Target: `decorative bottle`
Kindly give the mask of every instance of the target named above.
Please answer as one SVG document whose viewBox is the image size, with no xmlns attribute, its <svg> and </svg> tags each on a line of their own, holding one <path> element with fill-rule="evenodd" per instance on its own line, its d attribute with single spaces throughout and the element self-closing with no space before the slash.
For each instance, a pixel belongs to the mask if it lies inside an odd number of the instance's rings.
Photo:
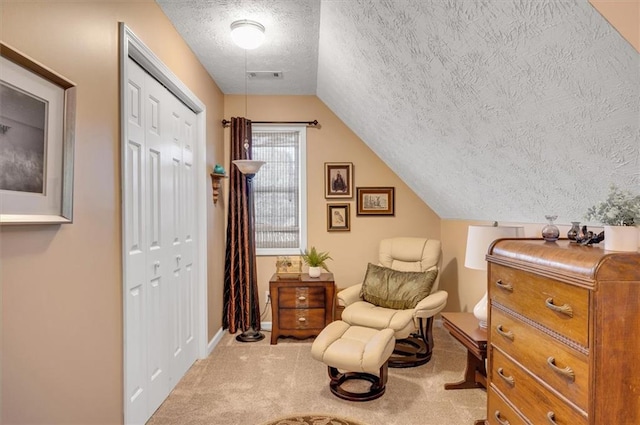
<svg viewBox="0 0 640 425">
<path fill-rule="evenodd" d="M 572 223 L 572 227 L 570 229 L 567 234 L 567 238 L 572 241 L 576 241 L 577 237 L 580 232 L 580 222 L 573 221 L 575 222 L 570 222 Z"/>
<path fill-rule="evenodd" d="M 557 241 L 559 237 L 560 233 L 558 227 L 552 222 L 557 219 L 557 215 L 547 215 L 544 217 L 548 220 L 548 224 L 542 228 L 542 236 L 545 241 L 552 242 Z"/>
</svg>

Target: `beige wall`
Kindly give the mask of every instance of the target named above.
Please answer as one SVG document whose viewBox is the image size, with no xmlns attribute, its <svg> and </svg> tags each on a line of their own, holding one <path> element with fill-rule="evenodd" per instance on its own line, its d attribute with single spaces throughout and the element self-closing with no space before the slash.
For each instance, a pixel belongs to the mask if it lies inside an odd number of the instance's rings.
<svg viewBox="0 0 640 425">
<path fill-rule="evenodd" d="M 590 0 L 590 2 L 625 39 L 640 53 L 640 0 Z"/>
<path fill-rule="evenodd" d="M 440 218 L 402 182 L 388 167 L 315 96 L 249 96 L 247 117 L 253 120 L 319 121 L 319 128 L 307 128 L 308 226 L 308 246 L 315 246 L 322 251 L 329 251 L 333 259 L 328 264 L 334 275 L 338 287 L 345 287 L 358 283 L 365 273 L 367 263 L 377 261 L 377 249 L 379 240 L 386 237 L 401 236 L 418 236 L 439 239 L 440 235 Z M 355 198 L 347 200 L 351 206 L 351 232 L 326 232 L 326 212 L 328 200 L 324 198 L 324 162 L 353 162 L 355 186 L 394 186 L 396 199 L 395 217 L 357 217 Z M 275 257 L 259 257 L 257 264 L 261 306 L 264 306 L 264 294 L 268 287 L 268 282 L 275 270 Z M 245 116 L 245 96 L 225 96 L 225 117 Z M 229 132 L 228 128 L 225 132 L 225 144 L 228 144 Z M 270 321 L 270 314 L 263 320 Z M 225 167 L 229 167 L 227 158 Z"/>
<path fill-rule="evenodd" d="M 158 55 L 207 107 L 207 163 L 211 165 L 223 157 L 221 120 L 223 104 L 222 94 L 153 0 L 123 1 L 48 1 L 1 2 L 0 39 L 76 83 L 78 87 L 75 165 L 74 223 L 66 225 L 0 227 L 0 278 L 2 292 L 2 424 L 117 424 L 123 421 L 122 312 L 120 190 L 118 21 L 123 21 Z M 222 210 L 208 203 L 208 218 L 210 331 L 220 328 L 224 222 Z"/>
</svg>

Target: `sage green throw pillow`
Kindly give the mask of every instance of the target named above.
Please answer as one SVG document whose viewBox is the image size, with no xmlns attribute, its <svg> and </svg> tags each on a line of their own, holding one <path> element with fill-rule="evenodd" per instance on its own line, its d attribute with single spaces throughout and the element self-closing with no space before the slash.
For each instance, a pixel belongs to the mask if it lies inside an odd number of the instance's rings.
<svg viewBox="0 0 640 425">
<path fill-rule="evenodd" d="M 381 307 L 396 309 L 409 309 L 413 308 L 430 293 L 438 273 L 437 269 L 429 270 L 425 272 L 403 272 L 380 266 L 369 263 L 364 281 L 362 286 L 361 295 L 365 301 Z"/>
</svg>

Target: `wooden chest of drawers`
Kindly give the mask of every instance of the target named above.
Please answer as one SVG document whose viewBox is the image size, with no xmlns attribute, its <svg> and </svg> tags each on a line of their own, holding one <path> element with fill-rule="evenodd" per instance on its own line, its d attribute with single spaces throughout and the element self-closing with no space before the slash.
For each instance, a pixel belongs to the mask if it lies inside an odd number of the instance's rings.
<svg viewBox="0 0 640 425">
<path fill-rule="evenodd" d="M 640 253 L 619 253 L 562 241 L 551 243 L 540 240 L 520 240 L 497 241 L 488 254 L 488 288 L 490 303 L 488 342 L 489 346 L 487 414 L 489 424 L 599 425 L 610 424 L 623 425 L 640 424 L 640 368 L 636 365 L 640 360 Z"/>
<path fill-rule="evenodd" d="M 298 338 L 306 338 L 318 335 L 322 329 L 332 321 L 335 292 L 335 285 L 332 273 L 324 273 L 318 278 L 312 278 L 303 273 L 299 279 L 279 280 L 275 274 L 270 281 L 270 291 L 272 311 L 272 321 L 271 344 L 276 344 L 279 336 L 290 336 Z"/>
</svg>

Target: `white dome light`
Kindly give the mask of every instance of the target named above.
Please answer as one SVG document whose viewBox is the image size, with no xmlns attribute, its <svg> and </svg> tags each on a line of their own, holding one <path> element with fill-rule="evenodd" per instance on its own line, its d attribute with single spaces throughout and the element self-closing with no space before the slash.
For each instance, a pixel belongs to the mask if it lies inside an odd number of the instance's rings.
<svg viewBox="0 0 640 425">
<path fill-rule="evenodd" d="M 258 22 L 244 19 L 242 20 L 234 21 L 231 25 L 231 36 L 235 43 L 240 47 L 247 50 L 254 49 L 262 44 L 265 38 L 265 27 Z"/>
</svg>

